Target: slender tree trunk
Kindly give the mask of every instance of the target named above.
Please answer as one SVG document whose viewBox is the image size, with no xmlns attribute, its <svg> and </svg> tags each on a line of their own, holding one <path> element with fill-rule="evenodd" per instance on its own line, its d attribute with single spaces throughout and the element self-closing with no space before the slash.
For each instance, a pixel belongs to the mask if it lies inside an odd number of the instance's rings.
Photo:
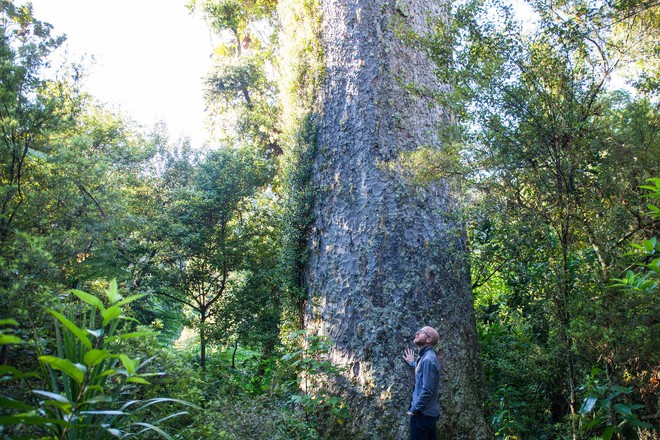
<svg viewBox="0 0 660 440">
<path fill-rule="evenodd" d="M 206 346 L 207 342 L 206 327 L 206 319 L 207 317 L 203 312 L 200 317 L 200 365 L 201 369 L 202 381 L 205 382 L 206 378 Z"/>
<path fill-rule="evenodd" d="M 406 151 L 439 144 L 436 127 L 447 118 L 431 97 L 410 93 L 408 83 L 431 91 L 439 87 L 433 72 L 435 67 L 422 49 L 404 41 L 396 29 L 424 33 L 431 30 L 432 20 L 445 18 L 442 3 L 432 0 L 322 0 L 322 43 L 325 53 L 326 82 L 320 96 L 321 113 L 313 184 L 317 191 L 310 242 L 310 255 L 305 272 L 309 295 L 305 326 L 329 337 L 334 344 L 330 357 L 335 364 L 346 367 L 340 378 L 329 385 L 344 396 L 352 415 L 347 428 L 353 438 L 368 439 L 407 438 L 408 410 L 411 394 L 410 371 L 400 356 L 410 346 L 415 330 L 427 324 L 438 328 L 444 365 L 440 399 L 442 414 L 438 426 L 439 439 L 478 439 L 490 437 L 482 412 L 481 390 L 483 382 L 478 358 L 473 303 L 465 238 L 450 187 L 440 181 L 418 188 L 384 165 Z"/>
</svg>

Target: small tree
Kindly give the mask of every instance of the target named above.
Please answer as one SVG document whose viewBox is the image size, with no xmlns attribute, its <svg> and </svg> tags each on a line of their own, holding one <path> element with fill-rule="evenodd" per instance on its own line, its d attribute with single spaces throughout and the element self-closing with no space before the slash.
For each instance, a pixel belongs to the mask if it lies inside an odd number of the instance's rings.
<svg viewBox="0 0 660 440">
<path fill-rule="evenodd" d="M 256 231 L 244 229 L 245 219 L 254 208 L 252 199 L 258 188 L 265 182 L 266 170 L 259 158 L 245 150 L 222 149 L 209 155 L 195 170 L 189 185 L 176 190 L 163 227 L 163 248 L 159 253 L 159 264 L 151 279 L 153 289 L 158 294 L 187 306 L 196 314 L 194 325 L 200 337 L 200 365 L 204 376 L 206 369 L 206 352 L 211 327 L 229 299 L 229 293 L 237 291 L 244 281 L 241 271 L 250 269 L 246 264 L 249 260 L 248 244 Z"/>
</svg>

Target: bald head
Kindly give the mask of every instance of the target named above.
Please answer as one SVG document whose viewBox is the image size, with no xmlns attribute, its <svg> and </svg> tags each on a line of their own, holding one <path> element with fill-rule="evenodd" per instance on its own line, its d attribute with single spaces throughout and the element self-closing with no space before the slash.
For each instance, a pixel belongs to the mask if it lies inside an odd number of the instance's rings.
<svg viewBox="0 0 660 440">
<path fill-rule="evenodd" d="M 423 331 L 430 339 L 430 345 L 435 345 L 438 343 L 439 339 L 439 335 L 437 331 L 433 328 L 429 326 L 426 326 L 421 329 L 422 333 Z"/>
</svg>

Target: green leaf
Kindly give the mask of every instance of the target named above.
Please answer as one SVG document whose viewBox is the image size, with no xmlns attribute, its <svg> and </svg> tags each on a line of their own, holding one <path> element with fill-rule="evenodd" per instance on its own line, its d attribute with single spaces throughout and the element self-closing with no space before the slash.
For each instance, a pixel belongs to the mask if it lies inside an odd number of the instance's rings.
<svg viewBox="0 0 660 440">
<path fill-rule="evenodd" d="M 92 349 L 92 345 L 91 341 L 87 338 L 87 333 L 78 327 L 72 322 L 68 319 L 59 313 L 53 310 L 48 310 L 60 323 L 75 335 L 83 344 L 87 349 Z"/>
<path fill-rule="evenodd" d="M 132 376 L 127 379 L 128 382 L 144 384 L 148 385 L 152 384 L 142 377 L 138 376 Z"/>
<path fill-rule="evenodd" d="M 611 440 L 612 436 L 614 432 L 615 428 L 614 426 L 609 426 L 604 430 L 603 435 L 603 440 Z"/>
<path fill-rule="evenodd" d="M 3 396 L 0 396 L 0 407 L 7 408 L 26 410 L 33 410 L 34 408 L 29 405 L 11 398 Z"/>
<path fill-rule="evenodd" d="M 90 385 L 85 388 L 85 392 L 94 391 L 103 392 L 104 390 L 104 388 L 102 386 L 98 385 Z"/>
<path fill-rule="evenodd" d="M 116 279 L 113 279 L 110 283 L 110 284 L 106 292 L 106 294 L 108 298 L 110 304 L 113 305 L 122 299 L 122 297 L 118 292 L 118 287 Z"/>
<path fill-rule="evenodd" d="M 78 298 L 87 303 L 95 307 L 101 311 L 103 311 L 105 308 L 101 300 L 97 297 L 80 290 L 74 289 L 72 291 Z"/>
<path fill-rule="evenodd" d="M 138 360 L 134 360 L 128 357 L 128 356 L 124 354 L 120 354 L 116 356 L 115 357 L 119 358 L 127 372 L 129 376 L 130 375 L 134 374 L 138 364 Z"/>
<path fill-rule="evenodd" d="M 116 373 L 117 372 L 113 369 L 112 369 L 104 371 L 100 375 L 100 377 L 103 377 L 111 375 Z"/>
<path fill-rule="evenodd" d="M 55 424 L 56 425 L 67 427 L 71 427 L 71 424 L 64 420 L 47 418 L 37 416 L 29 414 L 16 414 L 18 415 L 6 416 L 0 416 L 0 425 L 16 425 L 21 424 L 35 426 L 42 426 Z"/>
<path fill-rule="evenodd" d="M 101 394 L 96 396 L 92 398 L 85 401 L 84 404 L 108 403 L 113 401 L 112 397 Z"/>
<path fill-rule="evenodd" d="M 43 404 L 48 405 L 55 407 L 62 411 L 66 414 L 71 414 L 72 412 L 72 405 L 69 403 L 65 403 L 53 400 L 47 400 L 43 402 L 45 403 Z"/>
<path fill-rule="evenodd" d="M 617 404 L 613 405 L 614 410 L 618 412 L 623 415 L 631 415 L 632 413 L 631 409 L 627 405 L 619 403 L 620 404 Z"/>
<path fill-rule="evenodd" d="M 654 236 L 653 238 L 646 240 L 643 241 L 644 248 L 647 253 L 650 253 L 654 251 L 657 241 L 657 240 Z"/>
<path fill-rule="evenodd" d="M 134 301 L 142 297 L 147 296 L 144 294 L 138 294 L 122 300 L 115 305 L 120 307 L 124 305 Z"/>
<path fill-rule="evenodd" d="M 633 416 L 633 417 L 627 419 L 627 422 L 632 425 L 640 428 L 644 428 L 648 429 L 653 427 L 653 425 L 652 424 L 640 421 L 638 418 Z"/>
<path fill-rule="evenodd" d="M 103 321 L 103 326 L 106 326 L 111 321 L 118 318 L 121 314 L 121 309 L 116 306 L 112 306 L 107 309 L 102 311 Z"/>
<path fill-rule="evenodd" d="M 30 372 L 24 373 L 13 367 L 6 365 L 0 365 L 0 376 L 12 376 L 10 377 L 2 377 L 3 380 L 17 379 L 30 378 L 39 378 L 40 376 L 34 372 Z"/>
<path fill-rule="evenodd" d="M 111 357 L 111 353 L 109 351 L 105 350 L 92 349 L 86 353 L 83 358 L 84 361 L 87 366 L 91 367 L 95 366 L 99 364 L 105 360 Z"/>
<path fill-rule="evenodd" d="M 8 319 L 0 319 L 0 326 L 6 326 L 8 325 L 17 326 L 20 324 L 15 320 L 10 318 Z"/>
<path fill-rule="evenodd" d="M 1 334 L 0 335 L 0 345 L 6 345 L 13 344 L 17 345 L 22 343 L 22 340 L 18 337 L 13 335 Z"/>
<path fill-rule="evenodd" d="M 61 371 L 74 380 L 78 383 L 82 383 L 84 379 L 84 372 L 71 362 L 67 359 L 62 359 L 52 356 L 40 356 L 39 360 L 48 364 L 53 369 Z"/>
</svg>

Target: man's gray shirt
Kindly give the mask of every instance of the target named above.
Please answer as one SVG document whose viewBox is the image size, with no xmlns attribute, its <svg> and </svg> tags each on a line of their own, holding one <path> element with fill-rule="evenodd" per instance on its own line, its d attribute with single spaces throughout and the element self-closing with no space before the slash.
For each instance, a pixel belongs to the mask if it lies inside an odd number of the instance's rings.
<svg viewBox="0 0 660 440">
<path fill-rule="evenodd" d="M 415 383 L 410 410 L 414 414 L 420 413 L 427 416 L 438 417 L 440 413 L 439 402 L 439 392 L 440 372 L 441 368 L 435 352 L 428 346 L 421 350 L 419 358 L 417 362 L 412 362 L 409 364 L 415 368 Z"/>
</svg>

